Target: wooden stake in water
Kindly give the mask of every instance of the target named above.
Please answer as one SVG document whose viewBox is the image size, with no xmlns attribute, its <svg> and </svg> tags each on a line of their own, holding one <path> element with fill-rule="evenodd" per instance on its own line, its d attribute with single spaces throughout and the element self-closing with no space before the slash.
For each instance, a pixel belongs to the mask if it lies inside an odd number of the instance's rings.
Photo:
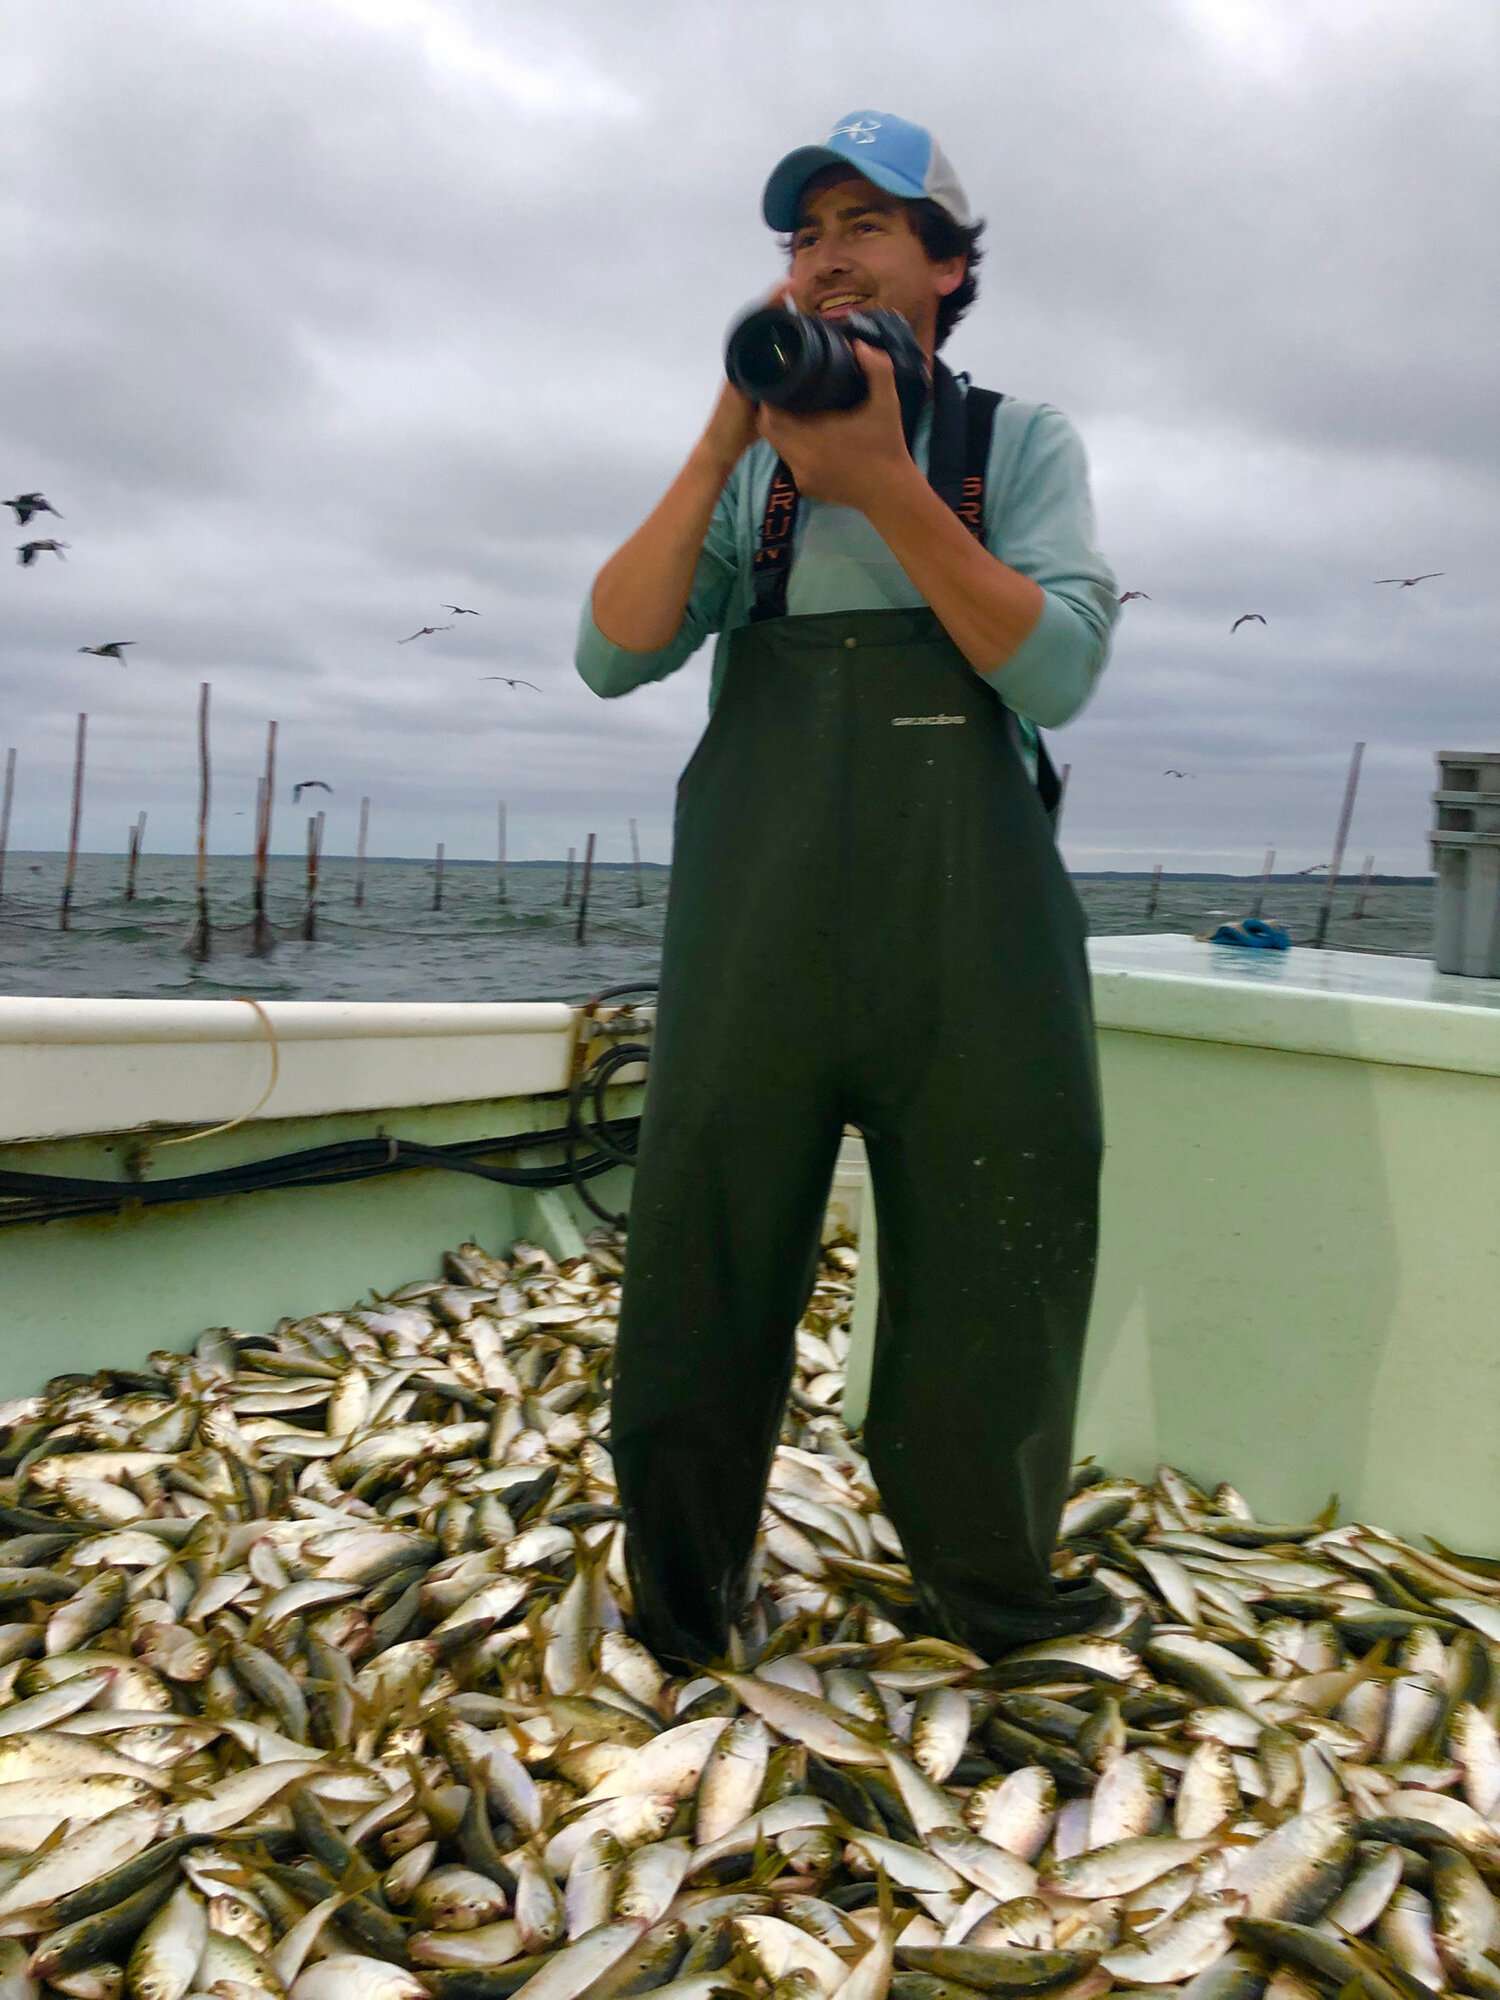
<svg viewBox="0 0 1500 2000">
<path fill-rule="evenodd" d="M 199 732 L 200 791 L 196 839 L 196 902 L 195 919 L 189 946 L 190 957 L 199 962 L 206 961 L 211 953 L 211 931 L 207 887 L 207 845 L 211 782 L 209 735 L 210 683 L 200 685 Z"/>
<path fill-rule="evenodd" d="M 632 818 L 629 822 L 635 887 L 635 907 L 644 907 L 644 897 L 640 855 L 636 821 Z"/>
<path fill-rule="evenodd" d="M 1054 838 L 1060 829 L 1071 768 L 1071 763 L 1065 763 L 1058 774 L 1059 788 L 1058 798 L 1052 817 Z"/>
<path fill-rule="evenodd" d="M 365 887 L 370 799 L 366 796 L 361 798 L 357 847 L 354 904 L 355 908 L 363 908 L 365 901 Z"/>
<path fill-rule="evenodd" d="M 143 846 L 147 815 L 143 810 L 130 828 L 128 839 L 127 865 L 124 900 L 128 902 L 135 900 L 138 867 Z"/>
<path fill-rule="evenodd" d="M 1354 746 L 1336 833 L 1334 849 L 1325 881 L 1323 900 L 1319 910 L 1313 942 L 1318 949 L 1324 946 L 1331 917 L 1334 895 L 1339 875 L 1353 811 L 1365 744 L 1361 742 Z"/>
<path fill-rule="evenodd" d="M 298 931 L 299 938 L 305 941 L 312 939 L 314 929 L 313 920 L 312 889 L 314 878 L 314 847 L 316 823 L 316 815 L 310 814 L 306 821 L 304 908 Z"/>
<path fill-rule="evenodd" d="M 1366 903 L 1371 876 L 1373 869 L 1374 855 L 1370 854 L 1365 857 L 1361 880 L 1351 915 L 1358 920 L 1366 916 Z"/>
<path fill-rule="evenodd" d="M 1249 914 L 1253 918 L 1259 919 L 1262 915 L 1264 901 L 1274 863 L 1276 851 L 1272 848 L 1267 851 L 1261 875 Z"/>
<path fill-rule="evenodd" d="M 587 915 L 596 837 L 592 831 L 587 837 L 579 897 L 579 902 L 575 933 L 575 943 L 582 944 L 585 940 Z"/>
<path fill-rule="evenodd" d="M 498 901 L 503 904 L 508 900 L 506 867 L 507 863 L 507 826 L 506 803 L 501 799 L 498 810 L 498 840 L 497 891 Z"/>
<path fill-rule="evenodd" d="M 252 894 L 252 951 L 259 956 L 267 956 L 274 950 L 275 939 L 266 914 L 267 879 L 274 800 L 276 749 L 278 725 L 274 720 L 269 723 L 265 772 L 260 785 L 260 808 L 258 818 Z"/>
<path fill-rule="evenodd" d="M 316 941 L 316 907 L 321 849 L 325 814 L 320 811 L 315 815 L 309 817 L 307 831 L 306 880 L 304 912 L 299 936 L 305 941 Z"/>
<path fill-rule="evenodd" d="M 1164 865 L 1159 863 L 1154 866 L 1143 920 L 1151 920 L 1156 914 Z"/>
<path fill-rule="evenodd" d="M 564 907 L 570 906 L 573 899 L 573 891 L 576 849 L 570 846 L 567 853 L 566 874 L 562 902 Z"/>
<path fill-rule="evenodd" d="M 13 799 L 17 751 L 12 747 L 7 750 L 3 787 L 0 791 L 0 897 L 3 897 L 3 884 Z"/>
<path fill-rule="evenodd" d="M 431 906 L 434 911 L 440 910 L 442 906 L 443 874 L 444 866 L 444 843 L 438 842 L 436 849 L 433 901 Z"/>
<path fill-rule="evenodd" d="M 79 713 L 77 723 L 70 831 L 60 911 L 60 930 L 68 930 L 76 871 L 82 806 L 87 720 L 87 713 Z"/>
</svg>

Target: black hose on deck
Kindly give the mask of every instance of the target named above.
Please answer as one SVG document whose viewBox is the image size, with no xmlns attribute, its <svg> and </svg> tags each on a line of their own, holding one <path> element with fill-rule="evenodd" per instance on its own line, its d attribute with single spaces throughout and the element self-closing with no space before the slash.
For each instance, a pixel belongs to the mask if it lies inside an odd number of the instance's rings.
<svg viewBox="0 0 1500 2000">
<path fill-rule="evenodd" d="M 149 1206 L 290 1188 L 327 1186 L 420 1169 L 442 1168 L 521 1188 L 558 1189 L 615 1169 L 619 1160 L 602 1152 L 578 1161 L 566 1127 L 534 1134 L 511 1134 L 446 1146 L 430 1146 L 388 1135 L 351 1140 L 201 1173 L 136 1181 L 98 1180 L 0 1170 L 0 1223 L 28 1223 L 119 1211 L 133 1204 Z M 483 1155 L 511 1155 L 549 1147 L 566 1147 L 570 1158 L 557 1164 L 534 1167 L 487 1165 Z"/>
<path fill-rule="evenodd" d="M 616 1044 L 573 1078 L 569 1093 L 569 1137 L 565 1155 L 571 1182 L 582 1203 L 604 1223 L 623 1231 L 628 1225 L 628 1215 L 605 1210 L 591 1195 L 584 1182 L 593 1175 L 576 1158 L 576 1143 L 580 1138 L 593 1144 L 599 1155 L 610 1157 L 614 1164 L 634 1165 L 639 1119 L 610 1122 L 603 1109 L 603 1088 L 617 1069 L 649 1061 L 650 1047 L 639 1043 Z M 609 1000 L 657 993 L 657 982 L 636 982 L 612 986 L 595 995 L 582 1010 L 584 1023 L 594 1020 L 598 1008 Z M 584 1103 L 592 1103 L 596 1120 L 590 1128 L 583 1118 Z"/>
</svg>

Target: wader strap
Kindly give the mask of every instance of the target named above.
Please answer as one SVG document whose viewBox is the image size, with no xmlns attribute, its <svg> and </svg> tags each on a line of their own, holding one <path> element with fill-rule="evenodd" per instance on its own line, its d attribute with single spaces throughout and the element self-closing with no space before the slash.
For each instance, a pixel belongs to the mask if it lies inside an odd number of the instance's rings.
<svg viewBox="0 0 1500 2000">
<path fill-rule="evenodd" d="M 787 615 L 787 597 L 798 496 L 790 471 L 779 458 L 773 475 L 752 571 L 754 601 L 749 616 L 751 623 Z"/>
<path fill-rule="evenodd" d="M 982 505 L 977 521 L 963 517 L 964 501 L 969 484 L 977 471 L 979 492 L 982 497 L 994 411 L 1000 399 L 995 393 L 971 390 L 966 395 L 944 363 L 937 361 L 934 368 L 928 459 L 928 481 L 940 499 L 981 539 L 983 534 Z M 980 401 L 977 413 L 969 408 L 972 398 Z M 977 445 L 983 452 L 976 465 L 973 452 Z M 978 416 L 980 426 L 976 432 L 973 419 Z"/>
<path fill-rule="evenodd" d="M 934 365 L 928 482 L 977 540 L 985 540 L 985 486 L 996 412 L 1003 398 L 1000 393 L 968 386 L 964 391 L 940 359 Z M 749 616 L 751 624 L 786 615 L 798 496 L 790 469 L 778 458 L 772 479 L 752 569 L 754 600 Z M 1054 818 L 1061 794 L 1060 781 L 1039 732 L 1035 733 L 1036 791 L 1049 818 Z M 1018 734 L 1013 714 L 1011 728 Z"/>
<path fill-rule="evenodd" d="M 968 388 L 966 394 L 941 360 L 935 363 L 929 455 L 929 483 L 979 540 L 984 536 L 984 491 L 995 412 L 1002 398 L 997 392 Z M 754 601 L 749 616 L 752 623 L 786 615 L 798 496 L 793 476 L 783 461 L 776 462 L 752 567 Z"/>
<path fill-rule="evenodd" d="M 986 480 L 996 411 L 1003 398 L 998 392 L 970 387 L 964 399 L 966 434 L 964 471 L 959 500 L 954 510 L 976 538 L 983 542 L 985 530 L 984 507 Z"/>
<path fill-rule="evenodd" d="M 935 490 L 981 544 L 985 535 L 984 505 L 986 477 L 996 410 L 1002 398 L 996 392 L 970 387 L 962 395 L 953 377 L 940 361 L 935 366 L 932 421 L 929 449 L 929 480 Z M 1060 782 L 1039 731 L 1034 733 L 1036 790 L 1048 818 L 1054 820 L 1061 793 Z M 1008 725 L 1020 752 L 1024 749 L 1015 713 L 1007 710 Z"/>
</svg>

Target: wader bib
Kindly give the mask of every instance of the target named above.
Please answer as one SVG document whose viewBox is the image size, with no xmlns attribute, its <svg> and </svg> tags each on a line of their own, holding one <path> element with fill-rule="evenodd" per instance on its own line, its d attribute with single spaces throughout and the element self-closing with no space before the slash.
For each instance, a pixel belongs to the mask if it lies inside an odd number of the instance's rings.
<svg viewBox="0 0 1500 2000">
<path fill-rule="evenodd" d="M 1070 1597 L 1055 1592 L 1048 1567 L 1066 1488 L 1077 1385 L 1094 1272 L 1100 1127 L 1083 919 L 1004 707 L 925 608 L 785 617 L 772 614 L 731 635 L 726 676 L 707 729 L 680 781 L 658 1013 L 631 1212 L 611 1429 L 640 1634 L 663 1656 L 705 1661 L 720 1657 L 744 1601 L 766 1482 L 792 1371 L 794 1330 L 810 1294 L 835 1156 L 846 1122 L 864 1134 L 879 1221 L 880 1307 L 864 1446 L 934 1628 L 985 1654 L 1083 1626 L 1109 1601 L 1095 1584 Z"/>
</svg>

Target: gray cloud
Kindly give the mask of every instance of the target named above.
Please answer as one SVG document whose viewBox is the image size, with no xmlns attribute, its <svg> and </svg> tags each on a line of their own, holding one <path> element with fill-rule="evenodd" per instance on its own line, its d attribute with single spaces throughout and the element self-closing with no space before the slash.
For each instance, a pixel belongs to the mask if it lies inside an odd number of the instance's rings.
<svg viewBox="0 0 1500 2000">
<path fill-rule="evenodd" d="M 0 458 L 8 491 L 41 486 L 65 512 L 68 564 L 5 569 L 0 741 L 20 746 L 19 844 L 61 842 L 74 711 L 91 711 L 87 844 L 110 848 L 144 805 L 155 845 L 188 843 L 196 682 L 214 683 L 218 847 L 243 845 L 267 716 L 282 721 L 284 772 L 332 779 L 329 845 L 350 847 L 359 794 L 370 792 L 382 851 L 488 853 L 498 795 L 509 798 L 514 854 L 559 853 L 592 825 L 616 855 L 635 814 L 649 855 L 666 858 L 673 781 L 703 722 L 706 665 L 604 706 L 571 673 L 572 634 L 591 573 L 657 496 L 709 407 L 725 321 L 777 271 L 757 199 L 769 163 L 858 103 L 887 105 L 933 123 L 990 222 L 982 301 L 952 351 L 981 380 L 1068 409 L 1090 445 L 1104 550 L 1135 589 L 1098 696 L 1053 748 L 1074 766 L 1064 841 L 1075 866 L 1252 866 L 1273 842 L 1292 866 L 1325 857 L 1351 740 L 1370 742 L 1354 844 L 1392 867 L 1423 867 L 1433 748 L 1495 740 L 1495 271 L 1487 212 L 1496 164 L 1490 96 L 1500 32 L 1484 0 L 1334 0 L 1314 11 L 1288 0 L 942 0 L 915 24 L 908 4 L 572 6 L 456 0 L 263 0 L 212 10 L 181 0 L 58 0 L 10 13 L 4 257 L 12 300 Z M 448 600 L 481 607 L 453 632 L 398 648 Z M 128 668 L 78 657 L 79 644 L 136 637 Z M 1448 570 L 1412 592 L 1373 586 L 1373 577 Z M 541 696 L 478 683 L 496 670 L 539 681 Z M 1228 634 L 1241 610 L 1270 622 Z"/>
</svg>

